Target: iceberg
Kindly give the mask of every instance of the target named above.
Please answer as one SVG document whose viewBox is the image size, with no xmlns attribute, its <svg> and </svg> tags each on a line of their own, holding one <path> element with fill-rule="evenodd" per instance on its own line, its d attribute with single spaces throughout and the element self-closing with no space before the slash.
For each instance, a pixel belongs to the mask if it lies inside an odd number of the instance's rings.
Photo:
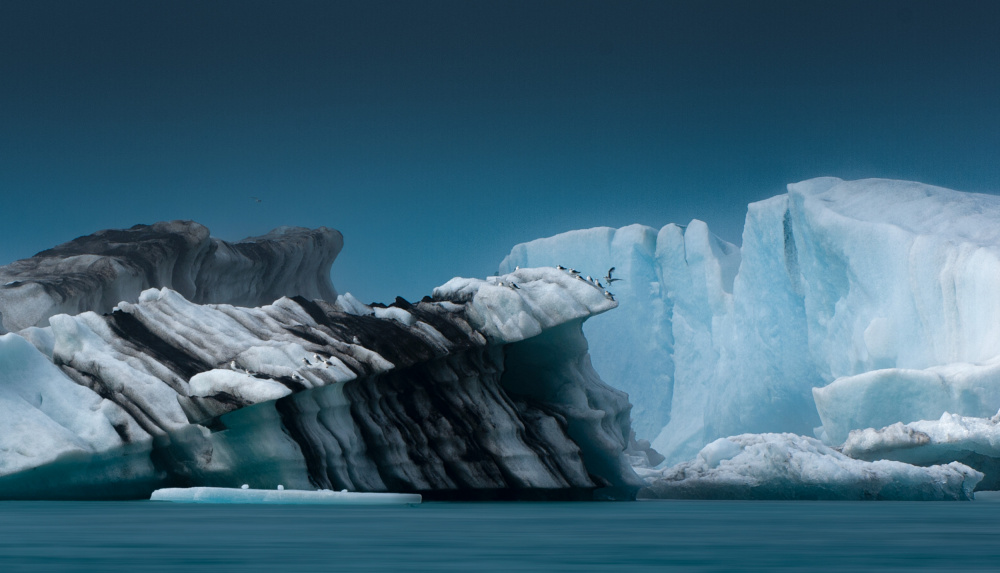
<svg viewBox="0 0 1000 573">
<path fill-rule="evenodd" d="M 787 193 L 749 205 L 740 249 L 714 237 L 700 221 L 654 229 L 638 226 L 570 232 L 516 246 L 500 265 L 501 272 L 518 266 L 567 264 L 593 275 L 615 265 L 623 280 L 612 285 L 620 309 L 589 321 L 585 327 L 595 367 L 609 383 L 626 391 L 634 404 L 634 428 L 673 464 L 693 458 L 702 447 L 722 437 L 747 433 L 815 433 L 829 444 L 843 443 L 851 430 L 938 418 L 945 412 L 987 418 L 1000 408 L 1000 297 L 1000 197 L 964 193 L 914 182 L 873 179 L 849 181 L 826 177 L 789 185 Z"/>
<path fill-rule="evenodd" d="M 694 459 L 663 470 L 639 470 L 647 485 L 639 494 L 639 498 L 676 499 L 878 500 L 973 500 L 975 487 L 983 477 L 982 473 L 956 462 L 928 467 L 919 467 L 899 462 L 882 460 L 871 462 L 853 459 L 823 444 L 817 439 L 787 434 L 745 434 L 716 440 L 705 446 Z"/>
<path fill-rule="evenodd" d="M 35 283 L 46 317 L 17 332 L 0 335 L 0 499 L 147 499 L 154 490 L 177 488 L 224 488 L 157 494 L 238 500 L 254 494 L 226 489 L 241 482 L 258 489 L 277 483 L 288 484 L 285 492 L 270 492 L 257 501 L 316 499 L 303 491 L 347 490 L 356 494 L 323 495 L 341 501 L 360 500 L 363 493 L 407 493 L 437 499 L 632 499 L 641 484 L 629 465 L 630 407 L 624 394 L 604 384 L 592 368 L 581 324 L 591 317 L 615 308 L 618 303 L 595 287 L 555 269 L 525 269 L 490 279 L 453 279 L 416 304 L 399 298 L 390 305 L 364 305 L 348 293 L 329 300 L 291 296 L 253 307 L 227 303 L 199 303 L 166 286 L 142 290 L 131 300 L 119 300 L 110 308 L 90 294 L 114 290 L 123 275 L 107 277 L 87 267 L 75 304 L 94 307 L 75 314 L 51 314 L 51 293 L 42 287 L 61 281 L 57 273 Z M 195 292 L 225 297 L 224 278 L 199 274 Z M 134 245 L 121 247 L 125 263 L 141 266 L 144 249 L 133 258 Z M 184 231 L 154 238 L 165 245 L 183 243 Z M 292 290 L 312 280 L 288 276 L 280 283 Z M 289 270 L 311 275 L 316 265 L 303 263 Z M 287 231 L 279 236 L 315 237 L 311 232 Z M 267 260 L 266 248 L 243 246 Z M 295 261 L 307 260 L 314 253 L 307 248 Z M 146 231 L 128 236 L 146 242 Z"/>
</svg>

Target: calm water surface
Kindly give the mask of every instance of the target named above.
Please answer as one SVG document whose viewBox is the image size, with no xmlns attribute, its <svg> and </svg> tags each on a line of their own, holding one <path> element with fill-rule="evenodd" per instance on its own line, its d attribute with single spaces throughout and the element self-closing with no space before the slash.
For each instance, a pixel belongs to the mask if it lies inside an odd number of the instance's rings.
<svg viewBox="0 0 1000 573">
<path fill-rule="evenodd" d="M 41 571 L 556 571 L 910 571 L 1000 570 L 1000 503 L 646 501 L 630 503 L 428 503 L 415 507 L 384 507 L 196 505 L 149 502 L 0 502 L 0 572 Z"/>
</svg>

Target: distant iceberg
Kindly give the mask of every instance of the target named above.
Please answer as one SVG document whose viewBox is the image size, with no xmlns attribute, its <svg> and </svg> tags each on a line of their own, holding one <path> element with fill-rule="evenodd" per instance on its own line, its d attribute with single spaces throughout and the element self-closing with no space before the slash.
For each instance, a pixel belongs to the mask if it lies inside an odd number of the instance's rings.
<svg viewBox="0 0 1000 573">
<path fill-rule="evenodd" d="M 605 380 L 629 393 L 637 436 L 649 438 L 671 465 L 689 459 L 717 438 L 746 433 L 789 432 L 822 437 L 829 445 L 843 443 L 851 430 L 938 418 L 945 412 L 987 418 L 1000 407 L 1000 200 L 997 196 L 958 192 L 914 182 L 874 179 L 852 181 L 820 177 L 788 186 L 788 193 L 749 205 L 741 248 L 716 238 L 701 221 L 655 229 L 635 225 L 616 230 L 603 228 L 572 232 L 515 246 L 499 267 L 502 273 L 517 266 L 567 265 L 598 277 L 613 265 L 622 281 L 610 287 L 621 307 L 585 325 L 594 365 Z"/>
</svg>

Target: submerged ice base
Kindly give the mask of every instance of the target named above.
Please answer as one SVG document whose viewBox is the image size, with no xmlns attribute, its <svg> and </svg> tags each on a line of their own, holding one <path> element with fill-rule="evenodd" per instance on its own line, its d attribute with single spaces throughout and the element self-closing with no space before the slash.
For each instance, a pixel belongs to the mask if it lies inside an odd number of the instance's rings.
<svg viewBox="0 0 1000 573">
<path fill-rule="evenodd" d="M 373 493 L 321 490 L 316 491 L 296 490 L 275 490 L 208 487 L 193 487 L 191 488 L 166 488 L 155 490 L 150 497 L 150 501 L 161 501 L 187 503 L 245 504 L 311 504 L 334 505 L 381 505 L 420 504 L 422 500 L 421 494 Z"/>
</svg>

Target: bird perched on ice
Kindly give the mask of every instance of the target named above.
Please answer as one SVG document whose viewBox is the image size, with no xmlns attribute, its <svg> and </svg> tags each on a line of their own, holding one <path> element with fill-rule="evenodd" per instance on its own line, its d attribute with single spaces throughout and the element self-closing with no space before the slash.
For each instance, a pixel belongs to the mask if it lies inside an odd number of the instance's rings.
<svg viewBox="0 0 1000 573">
<path fill-rule="evenodd" d="M 509 282 L 507 286 L 514 290 L 520 290 L 520 288 L 516 283 L 512 282 Z"/>
<path fill-rule="evenodd" d="M 313 364 L 305 357 L 304 358 L 303 356 L 302 361 L 305 366 L 310 366 Z"/>
<path fill-rule="evenodd" d="M 604 292 L 605 297 L 613 301 L 615 301 L 614 295 L 608 291 L 606 289 Z"/>
<path fill-rule="evenodd" d="M 234 359 L 230 364 L 231 369 L 235 371 L 239 371 L 240 370 L 237 365 Z"/>
<path fill-rule="evenodd" d="M 606 283 L 610 286 L 614 282 L 623 280 L 624 279 L 613 278 L 613 273 L 616 267 L 611 267 L 608 271 L 607 276 L 603 277 Z"/>
<path fill-rule="evenodd" d="M 566 267 L 565 267 L 561 265 L 557 265 L 556 268 L 558 270 L 565 271 L 567 270 Z"/>
</svg>

